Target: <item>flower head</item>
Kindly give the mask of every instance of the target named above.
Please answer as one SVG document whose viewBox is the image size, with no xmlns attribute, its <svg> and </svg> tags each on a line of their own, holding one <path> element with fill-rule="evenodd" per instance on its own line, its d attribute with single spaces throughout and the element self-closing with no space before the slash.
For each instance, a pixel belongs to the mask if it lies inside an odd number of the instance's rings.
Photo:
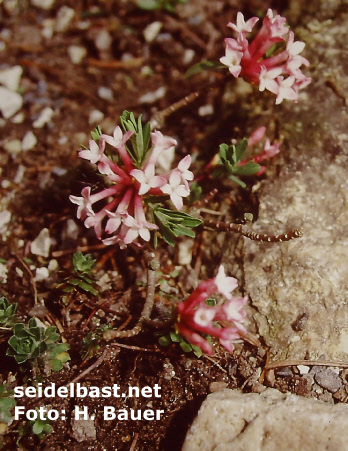
<svg viewBox="0 0 348 451">
<path fill-rule="evenodd" d="M 190 190 L 188 182 L 193 179 L 193 173 L 188 169 L 191 163 L 191 156 L 188 155 L 181 160 L 176 168 L 163 175 L 156 175 L 156 165 L 157 159 L 161 152 L 176 145 L 176 140 L 172 138 L 163 136 L 161 132 L 155 131 L 151 133 L 152 148 L 144 150 L 144 157 L 142 162 L 135 162 L 127 148 L 127 142 L 135 132 L 131 131 L 122 132 L 121 127 L 116 127 L 112 136 L 101 134 L 98 143 L 93 140 L 89 140 L 89 149 L 80 150 L 79 156 L 97 165 L 99 171 L 107 180 L 109 187 L 92 195 L 90 187 L 86 187 L 81 191 L 82 196 L 70 196 L 70 201 L 78 206 L 77 211 L 77 217 L 83 220 L 86 228 L 94 228 L 97 237 L 106 244 L 110 245 L 118 243 L 122 249 L 132 243 L 137 244 L 139 238 L 145 241 L 150 241 L 150 232 L 160 227 L 147 219 L 148 212 L 147 199 L 160 196 L 163 201 L 163 194 L 168 194 L 175 207 L 179 210 L 183 207 L 183 197 L 189 196 Z M 114 161 L 105 152 L 106 143 L 117 150 L 117 157 Z M 99 205 L 99 210 L 95 208 L 94 204 Z M 104 233 L 110 236 L 105 237 Z"/>
<path fill-rule="evenodd" d="M 239 12 L 237 16 L 237 24 L 227 23 L 237 34 L 237 39 L 225 38 L 226 52 L 224 57 L 220 58 L 220 62 L 228 67 L 232 75 L 236 78 L 240 76 L 250 82 L 258 85 L 260 91 L 268 90 L 276 95 L 276 105 L 287 99 L 298 101 L 298 91 L 308 85 L 311 79 L 303 74 L 300 68 L 303 65 L 308 66 L 309 62 L 300 55 L 306 44 L 301 41 L 294 41 L 294 33 L 287 28 L 285 18 L 274 14 L 270 8 L 263 21 L 261 28 L 253 40 L 250 43 L 246 36 L 252 30 L 258 19 L 254 17 L 245 22 L 243 14 Z M 285 49 L 281 44 L 286 41 Z"/>
<path fill-rule="evenodd" d="M 201 282 L 189 297 L 184 301 L 179 303 L 177 307 L 178 311 L 176 326 L 179 333 L 192 344 L 199 346 L 203 352 L 212 355 L 213 351 L 212 345 L 200 334 L 206 334 L 218 338 L 220 343 L 230 352 L 233 352 L 233 342 L 241 336 L 246 334 L 246 329 L 240 324 L 244 321 L 246 314 L 243 309 L 247 301 L 247 298 L 234 298 L 231 293 L 237 286 L 237 281 L 232 277 L 227 277 L 223 266 L 221 265 L 215 278 Z M 225 304 L 213 306 L 207 306 L 205 301 L 215 292 L 219 292 L 229 300 Z"/>
</svg>

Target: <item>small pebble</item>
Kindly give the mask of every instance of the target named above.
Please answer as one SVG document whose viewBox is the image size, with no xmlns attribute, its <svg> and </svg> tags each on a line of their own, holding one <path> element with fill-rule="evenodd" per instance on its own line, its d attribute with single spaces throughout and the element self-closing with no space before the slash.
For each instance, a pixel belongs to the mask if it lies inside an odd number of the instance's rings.
<svg viewBox="0 0 348 451">
<path fill-rule="evenodd" d="M 55 1 L 56 0 L 31 0 L 32 5 L 39 8 L 43 9 L 48 10 L 52 7 Z"/>
<path fill-rule="evenodd" d="M 154 41 L 159 33 L 163 25 L 162 22 L 158 21 L 154 21 L 156 22 L 153 22 L 147 26 L 145 28 L 143 32 L 144 37 L 146 42 L 150 43 Z"/>
<path fill-rule="evenodd" d="M 28 131 L 23 138 L 22 143 L 22 150 L 25 151 L 32 150 L 30 149 L 34 148 L 37 143 L 37 139 L 33 132 L 32 131 Z"/>
<path fill-rule="evenodd" d="M 0 110 L 5 119 L 7 119 L 14 115 L 18 111 L 20 110 L 23 104 L 23 99 L 21 95 L 5 87 L 0 86 Z"/>
<path fill-rule="evenodd" d="M 23 71 L 22 67 L 18 65 L 12 67 L 1 70 L 0 71 L 0 83 L 5 87 L 13 91 L 17 91 Z"/>
<path fill-rule="evenodd" d="M 74 45 L 72 45 L 68 47 L 68 54 L 70 59 L 72 63 L 77 65 L 80 64 L 83 59 L 87 55 L 87 51 L 85 47 Z"/>
<path fill-rule="evenodd" d="M 111 101 L 113 100 L 113 93 L 112 89 L 105 87 L 102 86 L 98 88 L 98 95 L 101 99 Z"/>
<path fill-rule="evenodd" d="M 49 270 L 45 267 L 40 267 L 42 268 L 37 268 L 36 271 L 34 278 L 35 283 L 36 282 L 40 282 L 44 280 L 48 279 L 49 275 Z"/>
<path fill-rule="evenodd" d="M 166 92 L 166 88 L 164 87 L 160 87 L 155 91 L 149 92 L 140 97 L 138 101 L 142 104 L 149 104 L 153 103 L 162 98 L 163 98 Z"/>
<path fill-rule="evenodd" d="M 203 106 L 201 106 L 198 111 L 198 112 L 201 117 L 210 115 L 214 113 L 214 110 L 213 105 L 209 104 Z"/>
<path fill-rule="evenodd" d="M 63 32 L 67 31 L 73 18 L 74 18 L 75 13 L 74 9 L 71 8 L 66 6 L 62 6 L 59 10 L 57 14 L 55 27 L 55 31 L 59 32 Z"/>
<path fill-rule="evenodd" d="M 308 374 L 308 373 L 310 369 L 311 368 L 305 365 L 297 365 L 298 371 L 299 369 L 300 374 Z"/>
<path fill-rule="evenodd" d="M 97 110 L 93 110 L 90 112 L 89 119 L 89 123 L 91 124 L 95 124 L 99 123 L 104 119 L 104 115 L 101 111 Z"/>
<path fill-rule="evenodd" d="M 51 238 L 50 240 L 49 229 L 45 228 L 41 230 L 41 231 L 34 241 L 31 242 L 30 249 L 32 254 L 37 255 L 44 257 L 48 257 L 49 255 L 50 248 L 51 244 Z"/>
<path fill-rule="evenodd" d="M 340 377 L 335 372 L 328 368 L 317 372 L 314 376 L 314 378 L 317 384 L 331 392 L 334 393 L 338 391 L 342 384 L 342 381 Z"/>
<path fill-rule="evenodd" d="M 41 112 L 39 116 L 33 123 L 33 127 L 36 128 L 41 128 L 46 124 L 51 121 L 54 111 L 49 107 L 45 107 Z"/>
<path fill-rule="evenodd" d="M 3 145 L 3 147 L 6 151 L 12 155 L 16 155 L 20 153 L 22 149 L 22 144 L 20 140 L 18 139 L 12 139 L 14 140 L 5 141 Z"/>
</svg>

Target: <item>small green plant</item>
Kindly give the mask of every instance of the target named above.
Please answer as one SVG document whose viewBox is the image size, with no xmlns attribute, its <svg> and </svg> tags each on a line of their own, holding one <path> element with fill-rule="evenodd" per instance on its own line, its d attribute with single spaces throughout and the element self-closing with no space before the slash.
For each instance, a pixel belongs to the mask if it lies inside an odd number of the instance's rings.
<svg viewBox="0 0 348 451">
<path fill-rule="evenodd" d="M 48 419 L 42 419 L 38 417 L 37 419 L 29 422 L 30 425 L 33 433 L 38 436 L 42 439 L 46 435 L 51 433 L 51 427 Z"/>
<path fill-rule="evenodd" d="M 54 371 L 60 371 L 63 367 L 63 363 L 67 362 L 71 358 L 67 352 L 70 347 L 65 343 L 57 343 L 60 337 L 55 326 L 46 327 L 41 321 L 36 318 L 31 318 L 28 325 L 21 323 L 14 324 L 13 335 L 8 342 L 10 346 L 6 354 L 14 357 L 19 365 L 27 361 L 37 362 L 40 365 L 44 365 L 45 372 L 49 373 L 51 368 Z"/>
<path fill-rule="evenodd" d="M 11 409 L 16 405 L 16 401 L 13 397 L 13 391 L 8 389 L 6 385 L 4 384 L 0 384 L 0 425 L 2 424 L 6 424 L 6 425 L 10 422 L 12 417 L 11 413 Z"/>
<path fill-rule="evenodd" d="M 168 346 L 173 343 L 179 343 L 180 346 L 183 351 L 187 353 L 189 352 L 193 352 L 198 358 L 202 356 L 203 353 L 200 347 L 190 343 L 181 336 L 181 334 L 172 331 L 167 335 L 161 336 L 158 341 L 160 345 L 165 347 Z"/>
<path fill-rule="evenodd" d="M 222 166 L 227 173 L 229 178 L 244 188 L 246 187 L 246 184 L 239 179 L 236 175 L 241 175 L 241 176 L 257 174 L 260 170 L 260 165 L 252 161 L 247 162 L 242 164 L 242 160 L 248 146 L 248 140 L 245 138 L 236 145 L 232 145 L 222 144 L 219 147 L 219 154 Z M 217 170 L 218 176 L 221 172 L 218 168 Z"/>
<path fill-rule="evenodd" d="M 179 4 L 183 4 L 187 3 L 188 0 L 137 0 L 136 3 L 139 8 L 146 10 L 153 10 L 164 9 L 168 11 L 169 12 L 175 12 L 175 7 Z"/>
<path fill-rule="evenodd" d="M 108 325 L 104 325 L 100 327 L 98 327 L 95 331 L 91 331 L 83 338 L 81 350 L 81 356 L 82 360 L 86 360 L 93 357 L 96 353 L 100 347 L 99 341 L 102 337 L 104 332 L 111 327 Z"/>
<path fill-rule="evenodd" d="M 70 293 L 75 289 L 80 289 L 86 292 L 91 293 L 96 296 L 98 296 L 98 292 L 95 285 L 93 270 L 96 260 L 92 258 L 92 254 L 88 254 L 84 255 L 79 251 L 73 255 L 72 260 L 73 269 L 72 271 L 72 275 L 66 277 L 62 283 L 53 284 L 53 288 L 61 290 L 66 293 Z"/>
<path fill-rule="evenodd" d="M 4 330 L 11 330 L 11 329 L 17 320 L 16 316 L 17 304 L 18 303 L 12 304 L 10 304 L 5 296 L 1 296 L 0 299 L 0 331 Z"/>
</svg>

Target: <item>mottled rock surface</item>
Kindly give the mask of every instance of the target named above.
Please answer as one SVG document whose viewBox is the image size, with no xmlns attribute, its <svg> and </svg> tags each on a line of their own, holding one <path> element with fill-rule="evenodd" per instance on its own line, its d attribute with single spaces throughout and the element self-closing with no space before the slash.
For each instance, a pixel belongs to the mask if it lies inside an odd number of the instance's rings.
<svg viewBox="0 0 348 451">
<path fill-rule="evenodd" d="M 200 410 L 198 415 L 188 433 L 182 451 L 257 451 L 293 450 L 310 451 L 324 450 L 331 451 L 343 451 L 347 450 L 348 430 L 348 406 L 343 404 L 332 405 L 318 401 L 306 399 L 290 394 L 284 394 L 269 388 L 261 394 L 244 394 L 237 390 L 230 390 L 226 389 L 209 395 Z"/>
<path fill-rule="evenodd" d="M 308 23 L 306 30 L 300 29 L 297 36 L 307 42 L 306 56 L 311 62 L 313 82 L 301 95 L 298 103 L 285 102 L 273 112 L 280 125 L 280 134 L 283 138 L 282 152 L 279 158 L 279 173 L 267 177 L 256 192 L 260 203 L 258 220 L 253 226 L 254 231 L 278 233 L 297 227 L 303 227 L 304 237 L 291 242 L 278 244 L 257 243 L 244 239 L 244 258 L 245 288 L 256 311 L 254 315 L 260 333 L 271 350 L 274 359 L 299 358 L 317 358 L 324 353 L 327 358 L 348 358 L 348 274 L 348 135 L 347 130 L 348 62 L 347 53 L 348 31 L 348 14 L 344 11 L 333 20 L 319 21 L 315 19 Z"/>
</svg>

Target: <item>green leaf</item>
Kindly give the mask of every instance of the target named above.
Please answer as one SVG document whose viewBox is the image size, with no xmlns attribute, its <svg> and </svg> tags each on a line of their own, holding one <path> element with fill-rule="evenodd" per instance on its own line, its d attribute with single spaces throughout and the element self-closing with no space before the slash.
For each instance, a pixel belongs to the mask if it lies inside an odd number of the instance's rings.
<svg viewBox="0 0 348 451">
<path fill-rule="evenodd" d="M 245 138 L 244 138 L 235 146 L 236 156 L 236 162 L 240 162 L 243 157 L 248 145 L 248 140 Z"/>
<path fill-rule="evenodd" d="M 236 183 L 243 188 L 246 188 L 246 183 L 245 183 L 238 178 L 232 175 L 231 174 L 228 178 Z"/>
<path fill-rule="evenodd" d="M 218 61 L 203 61 L 201 62 L 196 64 L 190 67 L 185 74 L 185 78 L 189 78 L 193 76 L 206 70 L 210 70 L 218 68 L 227 68 L 227 66 L 223 65 Z"/>
<path fill-rule="evenodd" d="M 159 345 L 163 346 L 165 347 L 170 345 L 171 344 L 171 340 L 169 336 L 163 336 L 159 337 L 158 341 Z"/>
<path fill-rule="evenodd" d="M 195 355 L 199 358 L 203 355 L 203 351 L 202 350 L 199 346 L 192 344 L 191 345 L 192 349 Z"/>
<path fill-rule="evenodd" d="M 257 173 L 260 169 L 260 165 L 256 163 L 250 162 L 249 162 L 244 165 L 236 167 L 234 171 L 234 173 L 235 173 L 239 175 L 252 175 Z"/>
<path fill-rule="evenodd" d="M 173 331 L 171 331 L 169 336 L 170 336 L 171 341 L 174 342 L 181 342 L 183 339 L 181 335 Z"/>
<path fill-rule="evenodd" d="M 146 10 L 153 10 L 160 9 L 160 1 L 158 0 L 137 0 L 136 3 L 139 8 Z"/>
<path fill-rule="evenodd" d="M 184 341 L 181 341 L 180 343 L 180 347 L 182 348 L 184 352 L 191 352 L 193 350 L 191 345 L 188 343 Z"/>
<path fill-rule="evenodd" d="M 98 125 L 95 130 L 91 132 L 92 141 L 93 140 L 97 142 L 100 140 L 100 137 L 102 133 L 102 131 L 99 125 Z"/>
</svg>

